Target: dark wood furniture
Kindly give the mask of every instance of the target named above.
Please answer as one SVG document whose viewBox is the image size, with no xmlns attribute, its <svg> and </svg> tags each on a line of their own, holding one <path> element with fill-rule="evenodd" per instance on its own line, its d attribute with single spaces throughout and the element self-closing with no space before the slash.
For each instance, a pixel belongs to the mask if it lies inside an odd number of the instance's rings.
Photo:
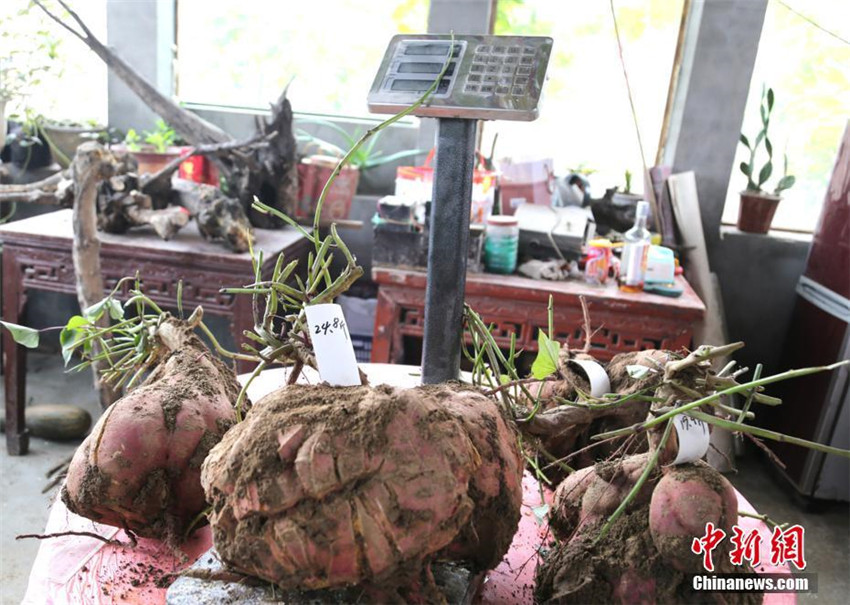
<svg viewBox="0 0 850 605">
<path fill-rule="evenodd" d="M 553 296 L 555 337 L 560 342 L 579 349 L 584 343 L 582 311 L 579 297 L 583 295 L 587 301 L 594 333 L 591 353 L 601 360 L 607 360 L 617 353 L 650 348 L 677 349 L 690 346 L 694 327 L 705 315 L 705 306 L 684 278 L 677 276 L 677 283 L 685 290 L 680 298 L 672 298 L 646 293 L 622 293 L 611 280 L 603 286 L 592 286 L 579 281 L 554 282 L 530 279 L 514 275 L 474 274 L 469 272 L 466 283 L 466 301 L 489 323 L 495 324 L 495 333 L 498 344 L 509 347 L 511 335 L 516 333 L 517 349 L 536 352 L 538 329 L 547 330 L 549 296 Z M 423 336 L 426 274 L 423 270 L 403 268 L 373 267 L 372 275 L 379 288 L 371 362 L 404 363 L 404 338 Z"/>
<path fill-rule="evenodd" d="M 222 287 L 243 285 L 254 280 L 249 253 L 234 254 L 219 244 L 204 241 L 192 222 L 170 241 L 163 241 L 150 231 L 136 231 L 121 235 L 101 233 L 101 262 L 107 294 L 122 277 L 139 272 L 146 293 L 156 302 L 171 307 L 175 305 L 178 280 L 183 280 L 183 306 L 190 309 L 202 304 L 206 314 L 224 316 L 230 319 L 234 342 L 241 342 L 243 330 L 250 329 L 253 323 L 250 297 L 220 293 Z M 72 242 L 71 210 L 61 210 L 0 226 L 0 239 L 3 243 L 2 312 L 3 320 L 23 324 L 27 293 L 33 289 L 73 294 L 76 286 L 71 252 Z M 24 455 L 28 449 L 28 437 L 25 424 L 26 349 L 14 343 L 8 331 L 3 330 L 3 364 L 5 384 L 6 440 L 8 452 L 13 455 Z M 306 255 L 308 240 L 292 227 L 280 230 L 256 230 L 255 250 L 264 250 L 264 273 L 270 273 L 279 253 L 284 252 L 290 259 Z"/>
</svg>

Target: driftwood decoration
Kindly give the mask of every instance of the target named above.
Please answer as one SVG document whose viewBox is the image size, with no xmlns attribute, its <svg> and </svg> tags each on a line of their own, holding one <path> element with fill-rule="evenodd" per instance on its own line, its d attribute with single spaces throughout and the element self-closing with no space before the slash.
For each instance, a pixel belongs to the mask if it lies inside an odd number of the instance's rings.
<svg viewBox="0 0 850 605">
<path fill-rule="evenodd" d="M 87 143 L 79 148 L 78 154 L 91 154 L 93 149 L 98 149 L 99 163 L 109 167 L 98 172 L 104 177 L 95 185 L 97 228 L 110 233 L 123 233 L 136 226 L 150 225 L 161 238 L 170 239 L 192 218 L 196 219 L 200 232 L 206 239 L 223 242 L 236 252 L 243 252 L 249 249 L 250 225 L 240 202 L 224 195 L 216 188 L 170 177 L 174 171 L 167 166 L 156 175 L 136 175 L 137 163 L 131 155 L 117 156 L 97 144 Z M 74 169 L 77 160 L 76 156 L 70 168 L 38 182 L 26 185 L 0 185 L 0 202 L 17 202 L 50 204 L 71 208 L 75 199 L 75 191 L 79 189 L 81 173 Z M 248 141 L 244 143 L 228 142 L 228 148 L 260 143 Z"/>
<path fill-rule="evenodd" d="M 271 106 L 272 114 L 269 120 L 257 119 L 257 136 L 265 141 L 267 145 L 237 148 L 227 148 L 234 141 L 227 133 L 178 105 L 164 95 L 112 50 L 99 41 L 76 13 L 62 0 L 56 0 L 70 17 L 72 24 L 47 8 L 41 0 L 33 1 L 50 18 L 89 47 L 145 103 L 192 146 L 220 146 L 219 150 L 208 152 L 218 167 L 226 185 L 227 195 L 239 200 L 254 225 L 260 227 L 280 227 L 282 222 L 272 217 L 254 212 L 251 208 L 254 197 L 290 216 L 295 208 L 297 189 L 297 170 L 296 145 L 292 130 L 292 108 L 284 90 L 279 99 Z"/>
<path fill-rule="evenodd" d="M 72 252 L 74 268 L 77 279 L 77 292 L 80 308 L 85 309 L 97 303 L 103 298 L 104 286 L 100 262 L 100 242 L 97 235 L 97 210 L 98 188 L 105 180 L 111 177 L 115 168 L 115 164 L 109 153 L 96 143 L 88 142 L 81 145 L 69 169 L 72 177 L 73 213 L 74 234 Z M 120 397 L 120 393 L 100 379 L 101 371 L 107 367 L 105 361 L 95 361 L 92 365 L 94 376 L 95 388 L 99 389 L 101 405 L 105 409 Z M 99 320 L 104 328 L 109 324 L 108 314 Z"/>
</svg>

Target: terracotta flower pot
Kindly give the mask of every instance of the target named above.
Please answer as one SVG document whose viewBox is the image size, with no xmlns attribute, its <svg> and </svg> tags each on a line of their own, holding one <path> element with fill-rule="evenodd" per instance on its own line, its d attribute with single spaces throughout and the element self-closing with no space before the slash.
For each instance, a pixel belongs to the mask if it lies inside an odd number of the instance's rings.
<svg viewBox="0 0 850 605">
<path fill-rule="evenodd" d="M 154 150 L 153 146 L 147 145 L 142 145 L 140 149 L 131 151 L 123 144 L 115 144 L 110 146 L 110 150 L 117 155 L 123 155 L 130 154 L 135 158 L 138 164 L 137 171 L 139 175 L 144 174 L 154 174 L 164 167 L 175 158 L 178 157 L 192 148 L 177 146 L 168 147 L 166 153 L 159 153 Z"/>
<path fill-rule="evenodd" d="M 174 159 L 180 156 L 183 149 L 180 147 L 169 147 L 165 153 L 159 153 L 146 146 L 142 146 L 141 150 L 131 152 L 137 160 L 139 165 L 138 174 L 154 174 L 163 168 Z"/>
<path fill-rule="evenodd" d="M 768 232 L 781 197 L 777 196 L 767 195 L 743 190 L 740 194 L 740 200 L 738 222 L 738 229 L 745 232 L 764 234 Z"/>
<path fill-rule="evenodd" d="M 298 202 L 295 212 L 297 218 L 310 218 L 314 216 L 318 199 L 338 160 L 332 157 L 322 156 L 311 156 L 301 160 L 298 166 L 299 185 Z M 331 186 L 323 203 L 321 219 L 329 222 L 335 220 L 347 219 L 357 190 L 360 173 L 356 167 L 350 166 L 345 166 L 338 175 Z"/>
</svg>

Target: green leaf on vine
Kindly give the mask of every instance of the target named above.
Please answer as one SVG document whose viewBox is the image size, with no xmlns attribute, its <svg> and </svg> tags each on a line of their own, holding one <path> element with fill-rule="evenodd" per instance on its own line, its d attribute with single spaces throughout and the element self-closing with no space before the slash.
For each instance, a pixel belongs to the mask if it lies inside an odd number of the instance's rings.
<svg viewBox="0 0 850 605">
<path fill-rule="evenodd" d="M 539 330 L 538 337 L 538 353 L 536 358 L 532 365 L 531 371 L 534 378 L 541 380 L 555 373 L 558 369 L 558 361 L 561 344 L 556 341 L 549 339 L 547 335 L 543 330 Z"/>
<path fill-rule="evenodd" d="M 74 350 L 83 336 L 83 332 L 79 329 L 91 323 L 87 318 L 79 315 L 75 315 L 70 318 L 60 334 L 60 344 L 62 348 L 62 354 L 66 367 L 70 361 Z"/>
<path fill-rule="evenodd" d="M 5 321 L 0 321 L 0 322 L 10 333 L 15 342 L 27 348 L 33 349 L 37 347 L 39 343 L 39 332 L 35 329 Z"/>
</svg>

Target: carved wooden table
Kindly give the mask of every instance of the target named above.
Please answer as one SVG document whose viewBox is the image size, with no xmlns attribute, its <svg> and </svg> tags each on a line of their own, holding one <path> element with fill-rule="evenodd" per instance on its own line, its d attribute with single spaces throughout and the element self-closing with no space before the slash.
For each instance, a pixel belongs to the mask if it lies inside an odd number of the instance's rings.
<svg viewBox="0 0 850 605">
<path fill-rule="evenodd" d="M 517 350 L 536 352 L 538 329 L 548 330 L 548 297 L 553 296 L 555 339 L 573 348 L 580 348 L 584 342 L 582 311 L 579 296 L 586 296 L 594 333 L 591 353 L 600 360 L 608 360 L 617 353 L 650 348 L 677 349 L 690 346 L 694 327 L 705 315 L 705 306 L 683 277 L 675 278 L 685 292 L 677 299 L 642 292 L 635 294 L 621 292 L 612 281 L 602 286 L 589 285 L 579 281 L 556 282 L 530 279 L 514 275 L 477 274 L 469 273 L 466 282 L 466 302 L 481 315 L 485 322 L 495 324 L 494 334 L 500 346 L 509 347 L 512 334 L 516 334 Z M 405 268 L 373 267 L 372 275 L 379 288 L 371 361 L 377 363 L 411 363 L 405 358 L 404 337 L 423 338 L 426 275 L 424 271 Z"/>
<path fill-rule="evenodd" d="M 204 241 L 193 221 L 170 241 L 163 241 L 149 231 L 136 231 L 121 235 L 101 233 L 101 262 L 106 292 L 110 292 L 121 278 L 139 272 L 146 292 L 155 302 L 172 308 L 175 304 L 178 280 L 183 280 L 183 305 L 190 310 L 201 304 L 206 314 L 228 317 L 235 343 L 241 342 L 242 331 L 253 325 L 250 297 L 220 293 L 222 287 L 243 285 L 253 281 L 253 272 L 249 253 L 234 254 L 220 244 Z M 3 320 L 22 324 L 29 290 L 43 290 L 72 294 L 76 292 L 71 249 L 72 235 L 71 210 L 62 210 L 0 226 L 0 239 L 3 243 L 2 312 Z M 6 430 L 7 449 L 10 454 L 21 455 L 28 451 L 28 436 L 25 426 L 26 349 L 14 343 L 8 331 L 3 330 Z M 306 255 L 308 240 L 292 227 L 280 230 L 255 230 L 255 249 L 265 251 L 264 275 L 271 272 L 278 254 L 283 251 L 289 259 Z M 240 364 L 240 372 L 249 369 Z"/>
</svg>

